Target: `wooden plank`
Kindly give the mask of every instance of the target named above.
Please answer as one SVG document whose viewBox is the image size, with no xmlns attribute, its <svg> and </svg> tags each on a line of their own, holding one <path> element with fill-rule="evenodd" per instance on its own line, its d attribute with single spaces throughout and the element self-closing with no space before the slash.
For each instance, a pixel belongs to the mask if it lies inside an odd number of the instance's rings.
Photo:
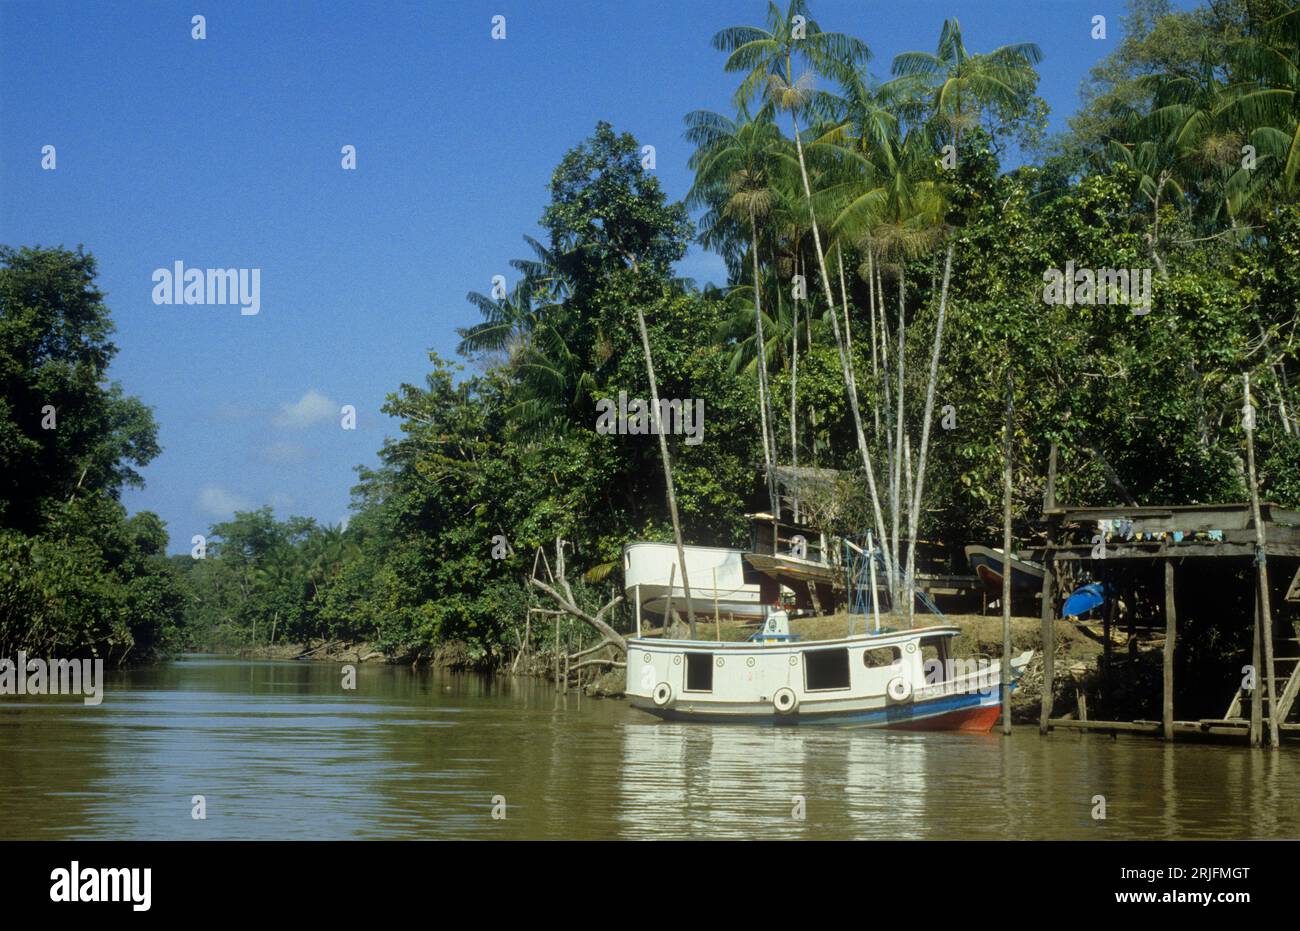
<svg viewBox="0 0 1300 931">
<path fill-rule="evenodd" d="M 1261 649 L 1259 602 L 1257 595 L 1254 599 L 1254 626 L 1252 640 L 1252 665 L 1254 685 L 1251 691 L 1250 746 L 1255 747 L 1260 746 L 1262 729 L 1262 712 L 1261 693 L 1259 677 Z"/>
<path fill-rule="evenodd" d="M 1163 653 L 1163 690 L 1162 713 L 1163 735 L 1165 740 L 1170 741 L 1174 739 L 1173 701 L 1174 691 L 1174 667 L 1176 624 L 1175 585 L 1175 568 L 1172 560 L 1166 559 L 1164 563 L 1166 636 Z"/>
<path fill-rule="evenodd" d="M 1051 728 L 1083 730 L 1116 731 L 1151 733 L 1159 733 L 1161 726 L 1159 722 L 1145 722 L 1135 721 L 1129 722 L 1117 721 L 1083 720 L 1060 718 L 1050 719 L 1048 723 Z"/>
<path fill-rule="evenodd" d="M 1118 544 L 1109 541 L 1106 545 L 1106 560 L 1151 560 L 1173 555 L 1179 558 L 1231 558 L 1254 557 L 1257 546 L 1251 542 L 1238 543 L 1176 544 L 1172 547 L 1158 543 L 1136 544 Z M 1092 560 L 1092 545 L 1063 542 L 1055 550 L 1059 561 Z M 1300 544 L 1274 543 L 1267 544 L 1266 553 L 1270 556 L 1285 558 L 1300 558 Z"/>
<path fill-rule="evenodd" d="M 1003 644 L 1000 675 L 1002 728 L 1004 735 L 1011 735 L 1011 604 L 1012 582 L 1012 484 L 1013 392 L 1011 371 L 1009 367 L 1006 378 L 1007 384 L 1005 431 L 1004 479 L 1003 550 L 1002 626 Z"/>
<path fill-rule="evenodd" d="M 1055 636 L 1054 623 L 1054 565 L 1055 555 L 1053 547 L 1056 538 L 1057 524 L 1056 520 L 1049 520 L 1048 525 L 1041 596 L 1041 618 L 1044 680 L 1040 711 L 1040 734 L 1047 734 L 1053 701 Z M 1050 450 L 1048 475 L 1044 498 L 1044 512 L 1055 505 L 1055 487 L 1058 449 L 1054 442 Z"/>
<path fill-rule="evenodd" d="M 1248 475 L 1252 514 L 1258 549 L 1256 560 L 1259 579 L 1259 607 L 1262 621 L 1257 625 L 1257 630 L 1262 627 L 1262 637 L 1269 710 L 1269 725 L 1270 745 L 1275 748 L 1279 745 L 1278 720 L 1273 658 L 1273 621 L 1271 613 L 1269 585 L 1267 570 L 1266 536 L 1258 493 L 1254 446 L 1254 421 L 1250 390 L 1250 373 L 1243 373 L 1244 407 L 1248 414 L 1244 419 L 1246 438 Z"/>
<path fill-rule="evenodd" d="M 1278 698 L 1276 706 L 1270 705 L 1270 714 L 1275 720 L 1278 726 L 1282 725 L 1288 717 L 1296 699 L 1297 693 L 1300 689 L 1300 673 L 1293 670 L 1280 697 Z M 1296 662 L 1297 658 L 1286 657 L 1288 658 L 1275 659 L 1275 663 L 1286 661 Z"/>
<path fill-rule="evenodd" d="M 1160 516 L 1181 521 L 1203 519 L 1208 522 L 1221 521 L 1230 522 L 1234 515 L 1249 516 L 1252 512 L 1250 501 L 1178 505 L 1100 506 L 1055 506 L 1045 509 L 1045 516 L 1057 516 L 1067 521 L 1097 519 L 1125 519 L 1150 518 Z M 1261 502 L 1261 506 L 1270 522 L 1300 524 L 1300 512 L 1282 507 L 1273 502 Z M 1218 523 L 1214 526 L 1224 527 L 1225 523 Z"/>
<path fill-rule="evenodd" d="M 1248 730 L 1250 725 L 1247 720 L 1240 718 L 1227 718 L 1223 719 L 1203 719 L 1196 723 L 1200 726 L 1207 729 L 1211 727 L 1231 727 L 1240 730 Z"/>
<path fill-rule="evenodd" d="M 1108 732 L 1112 734 L 1124 733 L 1158 735 L 1162 729 L 1162 722 L 1141 720 L 1129 722 L 1115 721 L 1081 721 L 1070 718 L 1054 718 L 1049 723 L 1053 729 Z M 1246 743 L 1249 731 L 1246 722 L 1210 719 L 1198 721 L 1174 721 L 1175 733 L 1192 738 L 1230 738 Z M 1279 727 L 1284 739 L 1291 740 L 1300 740 L 1300 724 L 1284 724 Z"/>
<path fill-rule="evenodd" d="M 1300 567 L 1298 567 L 1283 599 L 1289 602 L 1295 602 L 1300 601 Z"/>
</svg>

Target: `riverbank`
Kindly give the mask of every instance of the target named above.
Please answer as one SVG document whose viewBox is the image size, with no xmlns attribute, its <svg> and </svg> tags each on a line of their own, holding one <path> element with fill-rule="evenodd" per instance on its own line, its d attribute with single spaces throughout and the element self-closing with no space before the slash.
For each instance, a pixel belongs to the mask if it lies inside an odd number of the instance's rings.
<svg viewBox="0 0 1300 931">
<path fill-rule="evenodd" d="M 240 658 L 343 663 L 386 663 L 451 670 L 493 672 L 551 680 L 555 677 L 555 657 L 547 652 L 535 653 L 489 669 L 474 660 L 463 643 L 448 643 L 426 656 L 399 658 L 388 656 L 369 641 L 285 643 L 236 650 Z M 1104 649 L 1096 630 L 1091 633 L 1072 622 L 1056 621 L 1056 701 L 1072 703 L 1079 692 L 1088 692 L 1099 671 L 1098 661 Z M 1043 676 L 1041 621 L 1038 617 L 1012 617 L 1011 622 L 1012 654 L 1032 649 L 1036 655 L 1028 665 L 1013 696 L 1013 719 L 1019 721 L 1038 720 Z M 995 615 L 949 615 L 942 621 L 957 626 L 961 632 L 953 639 L 953 656 L 961 658 L 981 658 L 996 662 L 1002 651 L 1002 618 Z M 621 698 L 625 689 L 625 671 L 621 668 L 587 668 L 581 680 L 571 679 L 568 686 L 590 697 Z M 790 629 L 804 641 L 835 639 L 846 636 L 850 630 L 848 615 L 843 614 L 793 619 Z M 754 624 L 724 621 L 716 625 L 711 618 L 697 617 L 698 639 L 718 639 L 725 642 L 742 642 L 754 632 Z M 643 629 L 645 637 L 663 637 L 662 628 Z M 928 615 L 916 617 L 917 625 L 929 624 Z M 857 618 L 854 633 L 863 633 L 861 618 Z M 881 618 L 888 626 L 890 617 Z"/>
<path fill-rule="evenodd" d="M 320 643 L 310 641 L 306 643 L 290 643 L 268 644 L 234 650 L 241 659 L 302 660 L 341 663 L 379 663 L 388 662 L 389 658 L 369 642 L 352 643 L 343 641 Z"/>
<path fill-rule="evenodd" d="M 212 646 L 207 649 L 216 652 L 232 652 L 245 659 L 347 663 L 388 664 L 490 673 L 499 670 L 498 666 L 477 661 L 466 644 L 456 641 L 441 645 L 430 652 L 407 656 L 394 656 L 387 654 L 371 641 L 312 641 L 304 643 L 281 643 L 239 648 Z"/>
</svg>

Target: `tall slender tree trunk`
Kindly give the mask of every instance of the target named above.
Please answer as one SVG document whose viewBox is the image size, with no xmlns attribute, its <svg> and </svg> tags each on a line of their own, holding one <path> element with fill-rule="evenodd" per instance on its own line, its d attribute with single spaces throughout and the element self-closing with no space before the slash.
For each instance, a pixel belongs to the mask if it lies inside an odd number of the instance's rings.
<svg viewBox="0 0 1300 931">
<path fill-rule="evenodd" d="M 922 435 L 917 464 L 916 478 L 909 511 L 909 535 L 912 541 L 908 555 L 905 583 L 910 593 L 913 581 L 915 566 L 915 551 L 927 459 L 927 455 L 939 359 L 942 341 L 953 251 L 954 246 L 950 244 L 947 251 L 927 386 L 922 426 Z M 913 599 L 909 598 L 908 603 L 909 626 L 914 613 Z"/>
<path fill-rule="evenodd" d="M 764 372 L 764 384 L 769 406 L 768 417 L 770 434 L 769 440 L 773 461 L 776 467 L 780 465 L 778 440 L 776 433 L 779 428 L 775 412 L 774 392 L 771 386 L 770 373 Z M 774 290 L 777 303 L 775 318 L 778 322 L 784 317 L 783 289 L 778 285 Z M 779 260 L 773 248 L 772 261 L 772 268 L 779 269 Z M 780 506 L 779 494 L 780 488 L 774 484 L 777 497 L 777 506 Z"/>
<path fill-rule="evenodd" d="M 844 315 L 845 334 L 846 346 L 849 354 L 850 370 L 854 375 L 852 352 L 851 320 L 848 310 L 848 304 L 842 250 L 842 245 L 836 244 L 835 246 L 841 295 L 841 299 Z M 830 311 L 834 312 L 833 306 Z"/>
<path fill-rule="evenodd" d="M 844 342 L 841 336 L 838 317 L 834 312 L 835 305 L 818 227 L 799 131 L 797 117 L 792 108 L 791 116 L 802 183 L 808 207 L 821 280 L 828 306 L 832 310 L 831 317 L 835 339 L 839 353 L 860 453 L 865 469 L 874 517 L 878 527 L 884 527 L 884 522 L 873 468 L 862 425 L 860 411 Z M 890 553 L 885 549 L 886 572 L 892 576 L 895 563 L 891 561 Z"/>
<path fill-rule="evenodd" d="M 798 467 L 796 409 L 798 370 L 798 347 L 799 299 L 797 295 L 793 295 L 791 376 L 790 413 L 790 459 L 792 470 Z M 800 501 L 796 490 L 793 500 L 794 523 L 800 522 Z M 794 488 L 798 489 L 798 481 L 796 477 Z"/>
<path fill-rule="evenodd" d="M 872 360 L 872 386 L 879 386 L 879 368 L 878 363 L 876 301 L 876 288 L 873 253 L 872 248 L 868 245 L 867 252 L 869 295 L 869 312 Z M 874 388 L 873 393 L 873 410 L 875 430 L 878 438 L 880 431 L 880 413 L 878 388 Z"/>
<path fill-rule="evenodd" d="M 910 590 L 903 593 L 897 570 L 900 558 L 900 494 L 902 483 L 901 475 L 904 431 L 905 326 L 905 273 L 903 261 L 900 256 L 899 271 L 899 314 L 897 326 L 898 343 L 896 357 L 897 383 L 896 400 L 896 432 L 890 503 L 891 507 L 893 559 L 894 573 L 891 577 L 891 587 L 894 593 L 893 606 L 896 611 L 899 597 L 907 597 L 910 611 Z"/>
<path fill-rule="evenodd" d="M 843 262 L 842 247 L 837 243 L 836 252 L 842 305 L 844 318 L 846 347 L 848 352 L 849 372 L 853 385 L 853 389 L 856 396 L 856 374 L 852 354 L 851 327 L 845 275 Z M 874 362 L 874 332 L 873 334 L 873 364 Z M 811 348 L 811 330 L 809 336 L 809 344 Z M 834 307 L 831 307 L 832 315 L 836 312 Z"/>
<path fill-rule="evenodd" d="M 1000 670 L 1001 710 L 1003 733 L 1007 735 L 1011 734 L 1011 677 L 1010 662 L 1011 640 L 1011 618 L 1012 484 L 1013 387 L 1011 370 L 1008 364 L 1006 380 L 1007 384 L 1004 469 L 1003 564 L 1002 610 L 1003 618 L 1003 647 Z"/>
<path fill-rule="evenodd" d="M 758 237 L 755 217 L 751 209 L 750 213 L 751 227 L 751 245 L 757 348 L 757 358 L 761 427 L 763 436 L 766 478 L 770 502 L 774 516 L 779 516 L 779 504 L 776 496 L 774 470 L 775 449 L 769 447 L 768 406 L 766 387 L 766 365 L 764 336 L 762 322 L 760 269 L 758 255 Z"/>
<path fill-rule="evenodd" d="M 659 415 L 659 398 L 649 339 L 643 312 L 638 302 L 636 312 L 645 358 L 646 366 L 651 392 L 651 409 L 656 432 L 658 436 L 671 518 L 673 525 L 688 617 L 690 639 L 696 639 L 696 628 L 692 600 L 676 499 L 670 455 Z M 666 616 L 665 625 L 670 620 Z M 637 265 L 633 262 L 634 271 Z"/>
<path fill-rule="evenodd" d="M 888 415 L 893 407 L 893 377 L 889 359 L 890 333 L 888 329 L 888 319 L 884 299 L 883 280 L 879 263 L 876 263 L 878 306 L 881 334 L 881 384 L 883 388 L 883 408 L 885 415 L 880 435 L 884 442 L 888 479 L 892 490 L 894 486 L 894 464 L 901 453 L 895 446 L 894 433 L 888 422 Z M 890 613 L 897 612 L 897 592 L 892 572 L 886 571 L 887 590 L 890 598 Z M 889 528 L 882 528 L 880 535 L 880 546 L 887 565 L 890 540 Z"/>
</svg>

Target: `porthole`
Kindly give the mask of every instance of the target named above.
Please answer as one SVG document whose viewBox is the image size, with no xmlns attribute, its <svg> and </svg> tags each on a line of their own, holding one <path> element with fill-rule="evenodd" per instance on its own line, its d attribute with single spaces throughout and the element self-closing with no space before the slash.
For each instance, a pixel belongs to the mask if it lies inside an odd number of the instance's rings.
<svg viewBox="0 0 1300 931">
<path fill-rule="evenodd" d="M 751 656 L 747 658 L 746 662 L 748 667 L 754 667 L 756 663 L 755 658 Z"/>
<path fill-rule="evenodd" d="M 916 653 L 916 643 L 912 642 L 907 643 L 905 648 L 907 653 Z"/>
<path fill-rule="evenodd" d="M 674 655 L 673 660 L 674 665 L 680 665 L 682 662 L 682 654 Z"/>
<path fill-rule="evenodd" d="M 648 652 L 643 655 L 643 662 L 648 663 L 652 662 L 652 657 Z"/>
<path fill-rule="evenodd" d="M 720 668 L 724 666 L 724 658 L 719 656 L 716 660 L 716 666 Z"/>
<path fill-rule="evenodd" d="M 790 666 L 794 666 L 798 664 L 798 654 L 791 654 L 789 661 Z"/>
</svg>

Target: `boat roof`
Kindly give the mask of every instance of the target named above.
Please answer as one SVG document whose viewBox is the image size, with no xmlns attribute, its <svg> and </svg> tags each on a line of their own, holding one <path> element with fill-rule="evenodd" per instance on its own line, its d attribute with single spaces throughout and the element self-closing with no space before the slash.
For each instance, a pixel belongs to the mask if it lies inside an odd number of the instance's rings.
<svg viewBox="0 0 1300 931">
<path fill-rule="evenodd" d="M 956 636 L 961 630 L 955 625 L 934 625 L 932 626 L 847 636 L 843 638 L 791 642 L 765 643 L 758 641 L 710 641 L 630 637 L 627 642 L 644 648 L 649 647 L 724 650 L 734 649 L 751 650 L 805 650 L 809 648 L 860 645 L 876 642 L 887 645 L 891 643 L 917 639 L 924 636 Z"/>
<path fill-rule="evenodd" d="M 683 549 L 687 551 L 700 551 L 705 550 L 744 555 L 746 551 L 740 548 L 691 544 L 684 544 Z M 676 544 L 672 541 L 633 541 L 623 544 L 623 552 L 639 547 L 666 547 L 676 551 Z"/>
</svg>

